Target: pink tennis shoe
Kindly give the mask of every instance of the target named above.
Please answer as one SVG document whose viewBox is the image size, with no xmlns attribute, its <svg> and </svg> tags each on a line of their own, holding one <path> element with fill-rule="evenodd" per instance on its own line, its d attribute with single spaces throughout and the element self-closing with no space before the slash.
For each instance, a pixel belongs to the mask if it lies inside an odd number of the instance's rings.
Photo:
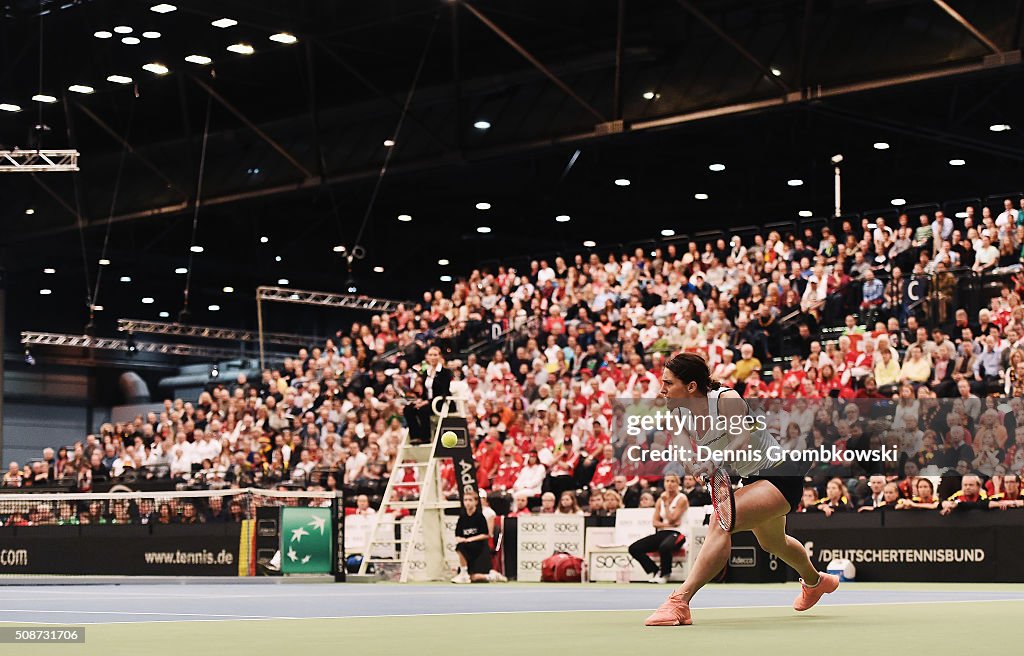
<svg viewBox="0 0 1024 656">
<path fill-rule="evenodd" d="M 809 609 L 815 605 L 821 598 L 824 595 L 835 591 L 839 586 L 840 581 L 838 576 L 819 572 L 820 578 L 818 583 L 812 587 L 808 586 L 801 581 L 801 593 L 794 602 L 793 608 L 797 611 L 804 611 Z"/>
<path fill-rule="evenodd" d="M 688 625 L 692 624 L 690 609 L 688 604 L 678 592 L 674 592 L 669 597 L 661 606 L 645 620 L 645 626 L 673 626 Z"/>
</svg>

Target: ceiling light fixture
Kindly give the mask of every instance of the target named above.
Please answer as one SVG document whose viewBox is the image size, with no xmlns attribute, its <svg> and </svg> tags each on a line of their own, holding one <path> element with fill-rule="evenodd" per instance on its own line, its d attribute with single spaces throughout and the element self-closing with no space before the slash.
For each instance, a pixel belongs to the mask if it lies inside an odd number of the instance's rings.
<svg viewBox="0 0 1024 656">
<path fill-rule="evenodd" d="M 111 264 L 111 260 L 106 258 L 102 258 L 98 260 L 98 264 L 102 266 L 108 266 Z"/>
<path fill-rule="evenodd" d="M 397 219 L 402 222 L 410 222 L 412 219 L 411 215 L 405 214 L 402 214 L 398 215 Z"/>
<path fill-rule="evenodd" d="M 56 273 L 56 269 L 52 268 L 44 268 L 43 271 L 44 274 L 54 274 Z"/>
<path fill-rule="evenodd" d="M 266 236 L 261 236 L 260 239 L 260 243 L 262 243 L 264 244 L 269 242 L 269 238 Z"/>
<path fill-rule="evenodd" d="M 493 230 L 488 226 L 478 226 L 476 230 L 477 230 L 478 233 L 484 234 L 488 234 Z"/>
<path fill-rule="evenodd" d="M 596 242 L 592 240 L 587 240 L 583 242 L 583 246 L 587 248 L 592 248 L 596 247 Z"/>
<path fill-rule="evenodd" d="M 623 187 L 628 186 L 632 183 L 629 179 L 621 178 L 619 178 L 614 181 L 614 185 Z"/>
<path fill-rule="evenodd" d="M 230 45 L 226 48 L 229 51 L 244 55 L 251 55 L 254 53 L 254 49 L 251 45 L 243 43 L 238 43 Z"/>
<path fill-rule="evenodd" d="M 233 293 L 235 289 L 231 286 L 226 286 L 221 290 L 225 293 Z"/>
<path fill-rule="evenodd" d="M 777 77 L 780 77 L 782 74 L 781 70 L 778 69 L 774 67 L 770 69 L 772 74 Z"/>
<path fill-rule="evenodd" d="M 120 34 L 129 34 L 133 32 L 133 28 L 129 26 L 125 26 L 117 26 L 113 28 L 113 32 Z"/>
<path fill-rule="evenodd" d="M 51 295 L 53 290 L 44 288 L 39 290 L 40 295 Z"/>
<path fill-rule="evenodd" d="M 165 75 L 169 73 L 169 69 L 165 65 L 158 63 L 154 62 L 152 63 L 148 63 L 142 66 L 143 69 L 152 73 L 159 76 Z"/>
<path fill-rule="evenodd" d="M 803 184 L 803 180 L 799 179 L 790 179 L 787 181 L 787 185 L 791 187 L 795 187 L 802 186 Z"/>
<path fill-rule="evenodd" d="M 101 39 L 108 39 L 113 37 L 113 34 L 109 31 L 101 30 L 94 32 L 94 37 Z"/>
<path fill-rule="evenodd" d="M 452 282 L 452 277 L 449 275 L 443 275 L 441 276 L 440 277 L 440 281 L 445 282 Z"/>
<path fill-rule="evenodd" d="M 272 35 L 268 38 L 272 41 L 279 43 L 286 44 L 290 45 L 295 43 L 299 40 L 295 36 L 289 33 L 285 32 L 281 32 Z"/>
<path fill-rule="evenodd" d="M 949 165 L 952 166 L 963 166 L 967 163 L 964 159 L 960 159 L 956 158 L 958 159 L 953 159 L 949 160 Z"/>
<path fill-rule="evenodd" d="M 474 206 L 479 210 L 488 210 L 491 208 L 491 204 L 487 202 L 479 202 Z"/>
<path fill-rule="evenodd" d="M 95 89 L 93 87 L 86 85 L 75 84 L 68 87 L 68 90 L 76 93 L 85 94 L 90 94 L 94 93 Z"/>
<path fill-rule="evenodd" d="M 121 40 L 123 44 L 128 45 L 137 45 L 142 41 L 138 38 L 133 36 L 123 37 Z"/>
<path fill-rule="evenodd" d="M 57 101 L 56 97 L 44 94 L 35 94 L 31 99 L 38 102 L 49 104 L 55 103 Z"/>
<path fill-rule="evenodd" d="M 226 28 L 231 27 L 237 25 L 237 21 L 233 19 L 229 18 L 221 18 L 211 22 L 212 26 L 220 28 Z"/>
<path fill-rule="evenodd" d="M 181 274 L 186 274 L 188 271 L 188 269 L 184 267 L 179 267 L 175 269 L 175 273 L 180 275 Z"/>
<path fill-rule="evenodd" d="M 373 270 L 374 270 L 375 273 L 384 273 L 384 267 L 380 266 L 375 266 Z"/>
<path fill-rule="evenodd" d="M 571 218 L 569 215 L 563 215 L 565 214 L 561 215 L 557 215 L 555 218 L 556 222 L 562 223 L 569 222 Z"/>
<path fill-rule="evenodd" d="M 107 77 L 107 81 L 120 84 L 129 84 L 133 82 L 133 80 L 131 77 L 115 74 Z"/>
<path fill-rule="evenodd" d="M 709 195 L 705 193 L 695 193 L 693 197 L 697 200 L 707 200 L 709 199 Z"/>
<path fill-rule="evenodd" d="M 383 143 L 384 147 L 388 147 L 389 148 L 394 146 L 395 145 L 395 141 L 391 139 L 386 139 Z"/>
<path fill-rule="evenodd" d="M 906 204 L 906 200 L 902 198 L 894 198 L 890 201 L 893 206 L 901 206 Z"/>
<path fill-rule="evenodd" d="M 154 298 L 152 297 L 143 297 L 140 301 L 144 304 L 153 304 L 154 302 Z"/>
<path fill-rule="evenodd" d="M 169 318 L 170 314 L 168 313 L 170 312 L 162 311 L 159 313 L 159 317 L 162 318 Z"/>
<path fill-rule="evenodd" d="M 643 94 L 643 98 L 646 100 L 653 100 L 655 97 L 656 93 L 652 91 L 648 91 L 644 93 Z"/>
<path fill-rule="evenodd" d="M 675 235 L 675 231 L 672 229 L 665 229 L 661 230 L 661 235 L 665 237 L 670 237 Z"/>
<path fill-rule="evenodd" d="M 872 147 L 877 150 L 886 150 L 890 148 L 890 144 L 886 142 L 875 142 Z"/>
<path fill-rule="evenodd" d="M 17 112 L 21 111 L 21 107 L 17 105 L 13 104 L 5 103 L 0 103 L 0 111 L 13 112 Z"/>
<path fill-rule="evenodd" d="M 125 283 L 130 283 L 133 279 L 129 276 L 121 276 L 120 278 L 120 282 Z"/>
<path fill-rule="evenodd" d="M 279 278 L 277 282 L 278 285 L 286 286 L 290 284 L 290 283 L 289 279 L 285 278 Z"/>
<path fill-rule="evenodd" d="M 208 306 L 208 310 L 212 312 L 215 312 L 221 310 L 220 306 L 215 304 L 212 304 Z"/>
<path fill-rule="evenodd" d="M 150 10 L 154 12 L 163 14 L 175 11 L 177 7 L 173 5 L 165 3 L 161 3 L 151 7 Z"/>
<path fill-rule="evenodd" d="M 808 210 L 802 210 L 798 212 L 798 213 L 800 217 L 808 218 L 813 216 L 812 212 Z"/>
<path fill-rule="evenodd" d="M 438 264 L 441 266 L 446 266 L 450 264 L 450 260 L 446 259 L 443 258 L 438 260 Z"/>
<path fill-rule="evenodd" d="M 196 54 L 192 54 L 185 57 L 185 61 L 196 64 L 201 65 L 207 65 L 211 63 L 212 59 L 206 56 Z"/>
<path fill-rule="evenodd" d="M 1000 132 L 1007 131 L 1011 130 L 1011 126 L 1008 124 L 994 124 L 989 126 L 989 130 L 993 132 Z"/>
<path fill-rule="evenodd" d="M 721 163 L 713 163 L 708 166 L 710 171 L 716 172 L 720 172 L 725 170 L 726 166 Z"/>
<path fill-rule="evenodd" d="M 474 123 L 474 128 L 481 130 L 486 130 L 491 127 L 491 123 L 485 120 L 479 120 Z"/>
<path fill-rule="evenodd" d="M 28 208 L 25 210 L 25 214 L 28 215 L 33 215 L 35 212 L 36 211 L 32 208 Z"/>
<path fill-rule="evenodd" d="M 156 31 L 146 31 L 142 33 L 143 38 L 150 39 L 157 39 L 161 37 L 161 33 Z"/>
<path fill-rule="evenodd" d="M 205 252 L 204 251 L 204 247 L 199 245 L 194 245 L 190 247 L 190 251 L 197 254 Z"/>
</svg>

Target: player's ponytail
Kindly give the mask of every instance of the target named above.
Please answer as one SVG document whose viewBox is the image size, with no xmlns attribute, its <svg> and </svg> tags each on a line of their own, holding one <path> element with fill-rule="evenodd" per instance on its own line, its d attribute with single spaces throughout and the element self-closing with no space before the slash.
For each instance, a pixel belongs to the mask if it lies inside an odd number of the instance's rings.
<svg viewBox="0 0 1024 656">
<path fill-rule="evenodd" d="M 705 394 L 710 391 L 716 390 L 722 387 L 720 383 L 711 379 L 711 372 L 705 360 L 699 355 L 687 353 L 680 353 L 671 358 L 664 366 L 672 372 L 674 376 L 684 383 L 694 382 L 701 393 Z"/>
</svg>

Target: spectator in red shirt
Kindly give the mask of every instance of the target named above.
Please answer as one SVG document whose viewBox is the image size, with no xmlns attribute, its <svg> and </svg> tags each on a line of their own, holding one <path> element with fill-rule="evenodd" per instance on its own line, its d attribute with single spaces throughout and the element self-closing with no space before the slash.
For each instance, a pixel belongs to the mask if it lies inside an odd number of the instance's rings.
<svg viewBox="0 0 1024 656">
<path fill-rule="evenodd" d="M 614 447 L 607 443 L 603 448 L 600 461 L 598 462 L 593 475 L 590 481 L 591 488 L 602 489 L 612 487 L 615 475 L 619 472 L 619 464 L 615 457 Z"/>
<path fill-rule="evenodd" d="M 498 430 L 490 429 L 485 438 L 478 446 L 474 454 L 477 465 L 477 474 L 479 489 L 490 490 L 500 462 L 502 457 L 502 446 L 498 439 Z"/>
<path fill-rule="evenodd" d="M 512 451 L 505 449 L 502 453 L 502 459 L 497 468 L 495 476 L 492 482 L 492 489 L 496 491 L 504 491 L 512 489 L 521 469 L 521 465 L 516 462 Z"/>
</svg>

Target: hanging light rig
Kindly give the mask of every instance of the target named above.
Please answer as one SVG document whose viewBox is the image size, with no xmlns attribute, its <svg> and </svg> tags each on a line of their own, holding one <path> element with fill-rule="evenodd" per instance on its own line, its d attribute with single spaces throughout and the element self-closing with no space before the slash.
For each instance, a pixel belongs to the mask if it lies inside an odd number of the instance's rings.
<svg viewBox="0 0 1024 656">
<path fill-rule="evenodd" d="M 43 136 L 51 131 L 50 127 L 45 123 L 43 115 L 44 105 L 56 102 L 56 98 L 45 93 L 43 89 L 43 54 L 44 50 L 43 27 L 44 13 L 39 14 L 39 58 L 37 94 L 32 98 L 38 103 L 38 121 L 33 125 L 29 140 L 35 148 L 24 150 L 16 147 L 11 150 L 0 150 L 0 173 L 30 173 L 75 172 L 79 170 L 78 163 L 79 151 L 72 149 L 45 149 L 42 142 Z M 16 112 L 21 107 L 15 107 Z"/>
<path fill-rule="evenodd" d="M 347 293 L 355 293 L 357 289 L 353 271 L 353 265 L 356 260 L 361 260 L 365 258 L 366 252 L 364 247 L 357 244 L 350 250 L 343 245 L 335 247 L 335 251 L 341 254 L 346 264 L 347 276 L 345 285 Z"/>
</svg>

